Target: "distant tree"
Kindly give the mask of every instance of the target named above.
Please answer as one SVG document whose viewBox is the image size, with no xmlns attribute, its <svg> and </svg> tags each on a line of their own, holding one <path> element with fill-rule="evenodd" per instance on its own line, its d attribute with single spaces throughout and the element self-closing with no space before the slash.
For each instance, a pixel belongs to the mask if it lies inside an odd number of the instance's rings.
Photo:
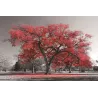
<svg viewBox="0 0 98 98">
<path fill-rule="evenodd" d="M 14 66 L 14 71 L 19 71 L 20 70 L 20 66 L 19 62 L 16 62 Z"/>
<path fill-rule="evenodd" d="M 32 73 L 36 73 L 38 71 L 42 71 L 43 69 L 42 68 L 42 64 L 44 64 L 44 63 L 43 59 L 39 58 L 41 59 L 37 59 L 33 60 L 30 62 L 24 64 L 26 68 L 32 71 Z"/>
<path fill-rule="evenodd" d="M 95 61 L 98 63 L 98 60 Z"/>
<path fill-rule="evenodd" d="M 98 71 L 98 66 L 93 66 L 93 71 Z"/>
<path fill-rule="evenodd" d="M 18 70 L 22 71 L 22 70 L 26 72 L 26 68 L 25 64 L 21 64 L 21 60 L 19 58 L 17 54 L 16 54 L 14 55 L 13 56 L 13 57 L 16 62 L 12 69 L 15 71 L 20 71 Z"/>
<path fill-rule="evenodd" d="M 10 59 L 2 54 L 0 54 L 0 68 L 3 72 L 4 71 L 8 70 L 11 64 L 11 63 Z"/>
</svg>

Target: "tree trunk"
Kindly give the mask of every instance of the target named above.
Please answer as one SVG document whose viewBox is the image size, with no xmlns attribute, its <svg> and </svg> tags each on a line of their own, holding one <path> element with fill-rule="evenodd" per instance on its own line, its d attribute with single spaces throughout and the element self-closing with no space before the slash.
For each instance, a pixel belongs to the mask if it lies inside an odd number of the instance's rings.
<svg viewBox="0 0 98 98">
<path fill-rule="evenodd" d="M 36 67 L 34 67 L 34 73 L 36 73 Z"/>
<path fill-rule="evenodd" d="M 32 72 L 34 75 L 34 65 L 32 63 Z"/>
<path fill-rule="evenodd" d="M 69 73 L 71 73 L 71 66 L 69 66 Z"/>
<path fill-rule="evenodd" d="M 65 71 L 66 71 L 67 68 L 66 67 L 62 70 Z"/>
<path fill-rule="evenodd" d="M 49 74 L 49 72 L 50 66 L 48 65 L 46 65 L 46 70 L 45 74 Z"/>
<path fill-rule="evenodd" d="M 85 72 L 85 68 L 83 67 L 81 67 L 81 72 Z"/>
<path fill-rule="evenodd" d="M 26 72 L 26 68 L 24 68 L 24 72 Z"/>
</svg>

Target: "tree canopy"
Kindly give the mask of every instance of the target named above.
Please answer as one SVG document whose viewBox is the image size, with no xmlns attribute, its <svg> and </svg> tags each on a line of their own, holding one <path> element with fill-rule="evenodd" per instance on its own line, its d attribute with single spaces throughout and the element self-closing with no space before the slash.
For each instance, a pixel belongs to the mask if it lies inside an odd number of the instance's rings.
<svg viewBox="0 0 98 98">
<path fill-rule="evenodd" d="M 88 48 L 89 50 L 90 44 L 91 44 L 89 40 L 92 36 L 88 34 L 83 33 L 82 31 L 78 31 L 76 30 L 74 31 L 70 30 L 68 25 L 66 24 L 53 24 L 46 26 L 35 26 L 23 24 L 24 25 L 19 25 L 12 28 L 9 32 L 11 36 L 11 38 L 10 40 L 13 46 L 21 45 L 21 51 L 19 55 L 19 57 L 23 63 L 32 61 L 33 59 L 40 58 L 44 58 L 46 65 L 46 74 L 49 73 L 50 66 L 55 66 L 52 68 L 57 68 L 55 67 L 62 65 L 66 65 L 62 63 L 64 63 L 75 66 L 91 66 L 90 58 L 87 52 Z"/>
</svg>

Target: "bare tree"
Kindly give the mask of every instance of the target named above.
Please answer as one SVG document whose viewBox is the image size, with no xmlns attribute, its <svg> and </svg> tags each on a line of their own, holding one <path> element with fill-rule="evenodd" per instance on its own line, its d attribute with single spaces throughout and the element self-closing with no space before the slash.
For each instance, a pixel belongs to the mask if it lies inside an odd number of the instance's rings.
<svg viewBox="0 0 98 98">
<path fill-rule="evenodd" d="M 8 68 L 9 70 L 9 68 L 11 64 L 11 63 L 10 59 L 5 56 L 2 54 L 0 54 L 0 70 L 6 71 Z"/>
</svg>

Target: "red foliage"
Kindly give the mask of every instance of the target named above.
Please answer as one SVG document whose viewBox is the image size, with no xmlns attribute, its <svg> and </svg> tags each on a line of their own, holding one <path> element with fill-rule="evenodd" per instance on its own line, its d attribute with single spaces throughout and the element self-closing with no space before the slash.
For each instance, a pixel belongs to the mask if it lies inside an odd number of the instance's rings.
<svg viewBox="0 0 98 98">
<path fill-rule="evenodd" d="M 86 55 L 87 50 L 87 46 L 88 48 L 90 46 L 90 42 L 87 41 L 87 38 L 91 38 L 91 35 L 82 33 L 81 31 L 72 31 L 68 30 L 69 26 L 65 24 L 51 24 L 53 25 L 45 26 L 47 27 L 43 26 L 36 27 L 29 25 L 21 25 L 11 29 L 9 33 L 10 33 L 11 37 L 11 40 L 12 44 L 16 45 L 17 40 L 20 43 L 22 52 L 21 52 L 19 56 L 22 60 L 27 62 L 28 61 L 41 57 L 43 57 L 45 60 L 46 64 L 52 64 L 53 66 L 53 68 L 57 66 L 64 66 L 64 63 L 67 63 L 68 65 L 68 62 L 74 65 L 75 66 L 77 65 L 76 62 L 80 61 L 78 65 L 85 65 L 83 66 L 89 65 L 90 61 L 90 60 L 87 54 Z M 78 61 L 77 59 L 78 57 Z"/>
</svg>

